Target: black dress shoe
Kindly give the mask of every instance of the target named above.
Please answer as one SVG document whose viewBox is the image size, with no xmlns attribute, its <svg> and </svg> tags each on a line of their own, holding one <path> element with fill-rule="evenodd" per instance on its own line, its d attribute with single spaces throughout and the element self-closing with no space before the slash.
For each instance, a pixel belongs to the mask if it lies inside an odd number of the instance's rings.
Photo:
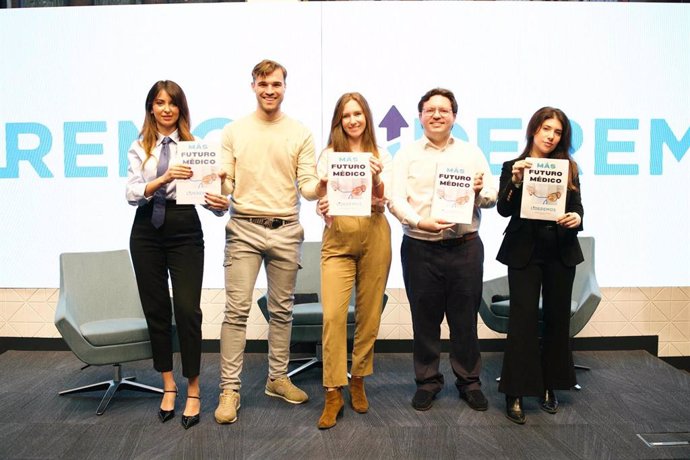
<svg viewBox="0 0 690 460">
<path fill-rule="evenodd" d="M 553 414 L 558 413 L 559 403 L 555 394 L 554 390 L 547 389 L 543 398 L 540 403 L 540 408 L 546 412 Z"/>
<path fill-rule="evenodd" d="M 431 391 L 422 389 L 418 389 L 415 394 L 412 400 L 412 407 L 419 411 L 425 411 L 431 408 L 433 404 L 433 400 L 435 399 L 436 393 Z"/>
<path fill-rule="evenodd" d="M 175 412 L 174 408 L 171 410 L 164 410 L 159 408 L 158 416 L 160 421 L 164 423 L 170 420 L 175 417 Z M 177 390 L 164 390 L 164 393 L 175 393 L 177 396 Z"/>
<path fill-rule="evenodd" d="M 464 391 L 459 391 L 460 398 L 466 401 L 470 408 L 477 411 L 486 411 L 488 408 L 488 402 L 482 391 L 478 389 L 474 390 Z"/>
<path fill-rule="evenodd" d="M 181 422 L 182 426 L 186 429 L 188 429 L 192 427 L 200 422 L 200 414 L 195 414 L 197 415 L 189 416 L 184 416 L 184 414 L 181 418 Z"/>
<path fill-rule="evenodd" d="M 188 429 L 192 427 L 200 422 L 200 413 L 195 414 L 197 415 L 185 416 L 187 415 L 182 415 L 181 419 L 181 423 L 184 428 Z M 201 400 L 200 399 L 200 397 L 196 396 L 188 396 L 188 398 L 197 399 Z"/>
<path fill-rule="evenodd" d="M 511 421 L 515 423 L 520 425 L 524 424 L 526 420 L 525 415 L 522 408 L 522 397 L 515 397 L 506 395 L 506 417 Z"/>
<path fill-rule="evenodd" d="M 162 423 L 164 423 L 174 418 L 175 414 L 175 410 L 167 410 L 159 409 L 158 415 L 159 419 Z"/>
</svg>

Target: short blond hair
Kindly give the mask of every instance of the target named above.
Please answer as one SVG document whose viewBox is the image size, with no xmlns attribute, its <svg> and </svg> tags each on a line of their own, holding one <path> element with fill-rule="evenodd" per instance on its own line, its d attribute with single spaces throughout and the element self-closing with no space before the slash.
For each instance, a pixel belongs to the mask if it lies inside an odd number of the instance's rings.
<svg viewBox="0 0 690 460">
<path fill-rule="evenodd" d="M 283 76 L 283 80 L 286 81 L 287 77 L 287 72 L 286 68 L 277 62 L 272 60 L 264 59 L 255 66 L 252 71 L 252 76 L 254 83 L 258 77 L 265 77 L 278 69 L 282 71 Z"/>
</svg>

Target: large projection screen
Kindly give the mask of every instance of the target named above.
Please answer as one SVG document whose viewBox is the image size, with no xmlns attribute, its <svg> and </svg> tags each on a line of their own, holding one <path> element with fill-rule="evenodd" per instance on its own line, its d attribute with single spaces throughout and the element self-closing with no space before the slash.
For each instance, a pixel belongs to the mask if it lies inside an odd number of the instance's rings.
<svg viewBox="0 0 690 460">
<path fill-rule="evenodd" d="M 58 287 L 58 255 L 63 252 L 127 248 L 134 209 L 125 202 L 126 151 L 142 125 L 146 92 L 157 79 L 174 79 L 186 90 L 195 136 L 217 141 L 221 126 L 254 110 L 255 100 L 250 88 L 252 66 L 265 57 L 277 60 L 289 68 L 284 111 L 312 128 L 318 152 L 324 147 L 334 103 L 344 91 L 359 91 L 369 99 L 375 117 L 379 145 L 394 155 L 401 146 L 422 136 L 415 107 L 420 96 L 431 87 L 442 86 L 454 90 L 460 106 L 454 134 L 481 146 L 492 167 L 497 186 L 501 163 L 518 155 L 524 145 L 524 129 L 532 112 L 546 104 L 562 108 L 574 122 L 574 156 L 581 168 L 585 234 L 597 240 L 597 273 L 601 286 L 690 286 L 690 191 L 690 89 L 690 10 L 682 5 L 477 2 L 331 2 L 286 4 L 194 4 L 0 10 L 0 237 L 0 287 Z M 199 208 L 206 240 L 205 288 L 223 287 L 224 219 Z M 507 221 L 492 209 L 484 210 L 481 231 L 486 250 L 485 279 L 501 276 L 506 269 L 494 259 Z M 307 240 L 320 240 L 322 227 L 311 203 L 303 203 L 301 214 Z M 392 216 L 394 259 L 388 287 L 403 287 L 399 259 L 400 225 Z"/>
</svg>

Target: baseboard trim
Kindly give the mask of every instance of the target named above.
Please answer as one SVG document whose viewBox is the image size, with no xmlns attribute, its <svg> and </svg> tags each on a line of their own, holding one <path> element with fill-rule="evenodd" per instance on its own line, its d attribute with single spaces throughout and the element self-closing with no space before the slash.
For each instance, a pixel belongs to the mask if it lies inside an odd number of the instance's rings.
<svg viewBox="0 0 690 460">
<path fill-rule="evenodd" d="M 597 337 L 575 338 L 571 340 L 573 351 L 607 351 L 630 350 L 642 350 L 646 351 L 654 356 L 658 356 L 658 336 L 628 336 L 624 337 Z M 62 338 L 35 338 L 13 337 L 0 337 L 0 355 L 8 350 L 37 351 L 69 351 L 68 347 Z M 413 340 L 378 340 L 375 345 L 375 351 L 382 353 L 411 353 L 413 348 Z M 480 347 L 482 352 L 502 352 L 505 348 L 505 339 L 480 339 Z M 690 356 L 682 356 L 678 357 L 660 357 L 660 359 L 678 369 L 690 372 Z M 268 346 L 266 340 L 247 340 L 246 353 L 268 353 Z M 219 353 L 220 349 L 219 340 L 204 340 L 202 344 L 202 353 Z M 307 344 L 295 344 L 290 349 L 296 353 L 308 353 L 313 352 L 313 345 Z M 442 343 L 442 352 L 449 352 L 449 341 L 445 339 Z"/>
<path fill-rule="evenodd" d="M 69 351 L 69 348 L 62 338 L 36 338 L 14 337 L 0 337 L 0 353 L 10 350 L 31 351 Z"/>
<path fill-rule="evenodd" d="M 685 371 L 690 373 L 690 356 L 681 356 L 679 357 L 660 357 L 660 359 L 674 367 Z"/>
<path fill-rule="evenodd" d="M 655 356 L 658 356 L 658 336 L 624 336 L 622 337 L 593 337 L 573 338 L 571 341 L 573 351 L 603 351 L 626 350 L 644 350 Z M 377 340 L 375 347 L 376 352 L 397 353 L 412 353 L 413 340 Z M 480 348 L 482 352 L 503 352 L 505 349 L 505 339 L 480 339 Z M 449 340 L 442 340 L 442 352 L 449 352 Z"/>
<path fill-rule="evenodd" d="M 623 337 L 589 337 L 572 339 L 572 348 L 576 351 L 634 350 L 644 350 L 655 356 L 658 356 L 658 336 L 627 336 Z M 62 338 L 35 338 L 13 337 L 0 337 L 0 353 L 7 350 L 66 351 L 70 350 Z M 413 340 L 378 340 L 375 345 L 375 351 L 385 353 L 412 353 Z M 503 352 L 505 347 L 505 339 L 480 339 L 480 347 L 482 352 Z M 266 340 L 247 340 L 246 353 L 267 353 L 268 349 Z M 204 340 L 202 344 L 202 353 L 218 353 L 220 349 L 219 340 Z M 296 344 L 291 347 L 293 352 L 309 352 L 313 349 L 313 345 L 305 344 Z M 668 362 L 675 361 L 682 362 L 690 357 L 670 357 L 662 359 Z M 442 351 L 449 352 L 449 340 L 442 340 Z"/>
</svg>

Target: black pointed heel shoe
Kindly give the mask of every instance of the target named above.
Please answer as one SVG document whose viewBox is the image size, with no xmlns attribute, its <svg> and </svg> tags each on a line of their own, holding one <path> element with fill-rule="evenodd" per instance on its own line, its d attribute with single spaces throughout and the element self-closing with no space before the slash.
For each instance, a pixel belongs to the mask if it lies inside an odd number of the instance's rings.
<svg viewBox="0 0 690 460">
<path fill-rule="evenodd" d="M 195 415 L 190 416 L 182 415 L 181 419 L 181 423 L 184 428 L 188 429 L 192 427 L 200 422 L 200 412 Z M 200 400 L 201 398 L 197 396 L 188 396 L 188 398 L 196 399 Z"/>
<path fill-rule="evenodd" d="M 517 424 L 521 425 L 525 423 L 526 419 L 525 415 L 522 408 L 522 398 L 520 397 L 506 396 L 506 417 L 511 421 Z"/>
<path fill-rule="evenodd" d="M 175 417 L 175 412 L 174 408 L 171 410 L 164 410 L 159 408 L 158 416 L 161 423 L 164 423 L 170 420 Z M 177 395 L 177 389 L 175 390 L 164 390 L 164 393 L 175 393 L 176 397 Z"/>
<path fill-rule="evenodd" d="M 557 414 L 559 407 L 559 403 L 555 394 L 554 390 L 547 389 L 543 398 L 540 403 L 540 408 L 544 411 L 551 414 Z"/>
</svg>

